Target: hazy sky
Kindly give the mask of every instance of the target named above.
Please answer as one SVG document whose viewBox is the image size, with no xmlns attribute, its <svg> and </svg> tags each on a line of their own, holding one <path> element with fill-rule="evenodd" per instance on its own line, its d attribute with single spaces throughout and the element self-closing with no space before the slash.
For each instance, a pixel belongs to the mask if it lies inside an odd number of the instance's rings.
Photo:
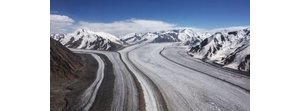
<svg viewBox="0 0 300 111">
<path fill-rule="evenodd" d="M 190 27 L 202 29 L 209 29 L 226 27 L 237 26 L 249 26 L 250 22 L 250 0 L 51 0 L 51 20 L 51 28 L 51 32 L 58 32 L 52 30 L 58 25 L 67 25 L 67 28 L 60 30 L 69 30 L 68 28 L 77 26 L 86 26 L 97 30 L 98 26 L 104 27 L 100 30 L 104 28 L 114 28 L 122 26 L 127 27 L 123 25 L 133 25 L 128 28 L 138 26 L 143 27 L 143 22 L 149 25 L 153 23 L 158 25 L 157 26 L 147 27 L 147 29 L 161 27 L 160 29 L 179 27 Z M 67 23 L 58 23 L 52 24 L 59 19 L 68 19 L 62 21 Z"/>
</svg>

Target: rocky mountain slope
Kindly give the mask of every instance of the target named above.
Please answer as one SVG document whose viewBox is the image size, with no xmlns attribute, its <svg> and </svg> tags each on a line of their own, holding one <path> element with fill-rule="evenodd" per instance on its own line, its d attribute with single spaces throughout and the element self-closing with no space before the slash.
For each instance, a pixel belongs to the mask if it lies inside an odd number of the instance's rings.
<svg viewBox="0 0 300 111">
<path fill-rule="evenodd" d="M 50 53 L 51 73 L 51 77 L 55 77 L 53 79 L 57 78 L 66 79 L 71 79 L 75 77 L 73 74 L 76 70 L 77 69 L 83 65 L 82 61 L 80 57 L 72 52 L 57 41 L 51 38 L 50 39 L 51 44 L 50 49 Z"/>
<path fill-rule="evenodd" d="M 123 43 L 120 39 L 115 36 L 108 33 L 102 32 L 95 32 L 85 29 L 83 29 L 81 28 L 72 33 L 64 34 L 51 34 L 50 37 L 60 42 L 65 46 L 69 48 L 89 49 L 92 50 L 115 50 L 119 49 L 124 46 L 124 41 Z"/>
<path fill-rule="evenodd" d="M 72 52 L 68 49 L 63 46 L 62 44 L 55 40 L 51 38 L 50 39 L 50 84 L 51 88 L 50 90 L 51 110 L 62 110 L 62 108 L 66 105 L 66 101 L 64 99 L 66 87 L 75 81 L 78 77 L 75 73 L 76 71 L 82 67 L 83 67 L 83 62 L 81 58 L 77 55 Z"/>
<path fill-rule="evenodd" d="M 227 30 L 216 32 L 212 35 L 210 37 L 206 38 L 198 45 L 191 47 L 188 53 L 194 57 L 204 60 L 217 63 L 223 65 L 227 67 L 244 71 L 250 71 L 250 30 L 251 29 L 247 28 L 246 29 L 236 30 L 227 31 Z"/>
</svg>

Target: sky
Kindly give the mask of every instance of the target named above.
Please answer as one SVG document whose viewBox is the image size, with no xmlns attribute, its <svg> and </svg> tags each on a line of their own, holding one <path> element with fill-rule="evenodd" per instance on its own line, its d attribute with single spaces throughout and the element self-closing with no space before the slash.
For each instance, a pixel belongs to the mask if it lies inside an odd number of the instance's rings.
<svg viewBox="0 0 300 111">
<path fill-rule="evenodd" d="M 104 31 L 118 35 L 127 33 L 174 29 L 179 28 L 191 28 L 197 30 L 203 30 L 228 27 L 245 26 L 250 26 L 250 0 L 50 0 L 51 28 L 51 33 L 67 33 L 79 27 L 84 27 L 96 31 Z"/>
</svg>

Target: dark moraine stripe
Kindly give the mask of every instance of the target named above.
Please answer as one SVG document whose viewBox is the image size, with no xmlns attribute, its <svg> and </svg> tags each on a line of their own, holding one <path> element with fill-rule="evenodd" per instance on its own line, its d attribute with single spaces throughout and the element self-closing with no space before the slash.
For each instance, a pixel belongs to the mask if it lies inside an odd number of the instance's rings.
<svg viewBox="0 0 300 111">
<path fill-rule="evenodd" d="M 102 59 L 105 64 L 104 73 L 104 77 L 99 89 L 97 93 L 96 99 L 95 100 L 91 108 L 90 107 L 90 111 L 109 111 L 111 110 L 111 106 L 113 98 L 113 94 L 114 84 L 115 77 L 113 73 L 113 66 L 111 62 L 105 55 L 101 54 L 96 54 Z"/>
</svg>

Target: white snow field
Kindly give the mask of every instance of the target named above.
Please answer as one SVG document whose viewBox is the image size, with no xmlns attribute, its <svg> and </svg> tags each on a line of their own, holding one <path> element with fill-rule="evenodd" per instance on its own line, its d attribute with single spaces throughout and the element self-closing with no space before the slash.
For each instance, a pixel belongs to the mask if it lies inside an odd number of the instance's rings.
<svg viewBox="0 0 300 111">
<path fill-rule="evenodd" d="M 126 48 L 120 51 L 122 55 L 122 57 L 126 56 L 126 52 L 128 52 L 128 58 L 131 62 L 131 66 L 135 66 L 153 81 L 153 82 L 158 88 L 162 94 L 167 106 L 168 110 L 177 111 L 212 111 L 216 110 L 235 111 L 246 111 L 250 110 L 249 78 L 243 77 L 234 76 L 228 72 L 224 74 L 221 74 L 222 70 L 215 68 L 211 68 L 211 70 L 204 70 L 203 73 L 191 69 L 178 64 L 163 57 L 160 53 L 163 49 L 170 46 L 175 43 L 147 43 L 138 45 Z M 182 59 L 182 64 L 186 64 L 203 65 L 202 63 L 195 63 L 187 61 L 183 61 L 186 59 Z M 146 104 L 146 108 L 149 111 L 156 109 L 161 110 L 160 108 L 155 108 L 155 106 L 151 104 L 153 106 L 147 106 L 150 104 Z M 175 54 L 167 54 L 177 58 L 182 58 L 182 56 Z M 209 76 L 208 74 L 215 76 L 216 77 Z M 233 83 L 226 82 L 224 81 L 230 81 Z M 124 61 L 128 65 L 128 61 Z"/>
</svg>

